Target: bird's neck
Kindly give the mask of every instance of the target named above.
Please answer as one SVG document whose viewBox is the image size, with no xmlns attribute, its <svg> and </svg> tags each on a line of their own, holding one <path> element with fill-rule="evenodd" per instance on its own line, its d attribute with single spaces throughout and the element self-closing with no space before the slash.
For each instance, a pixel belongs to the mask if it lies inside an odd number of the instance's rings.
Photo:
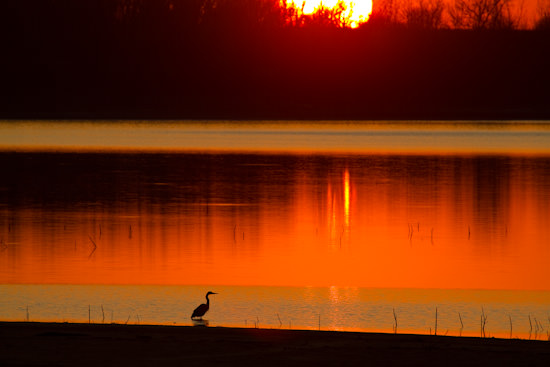
<svg viewBox="0 0 550 367">
<path fill-rule="evenodd" d="M 209 297 L 207 294 L 206 299 L 207 300 L 206 304 L 209 305 Z"/>
</svg>

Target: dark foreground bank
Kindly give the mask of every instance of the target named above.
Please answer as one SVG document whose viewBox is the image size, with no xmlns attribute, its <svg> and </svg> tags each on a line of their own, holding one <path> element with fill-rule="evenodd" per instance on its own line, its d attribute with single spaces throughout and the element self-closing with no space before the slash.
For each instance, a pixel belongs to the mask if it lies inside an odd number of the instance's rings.
<svg viewBox="0 0 550 367">
<path fill-rule="evenodd" d="M 280 330 L 122 325 L 55 324 L 46 323 L 0 323 L 0 366 L 185 366 L 204 365 L 277 366 L 318 365 L 409 366 L 550 366 L 550 343 L 542 341 L 442 337 L 413 335 L 327 332 Z"/>
</svg>

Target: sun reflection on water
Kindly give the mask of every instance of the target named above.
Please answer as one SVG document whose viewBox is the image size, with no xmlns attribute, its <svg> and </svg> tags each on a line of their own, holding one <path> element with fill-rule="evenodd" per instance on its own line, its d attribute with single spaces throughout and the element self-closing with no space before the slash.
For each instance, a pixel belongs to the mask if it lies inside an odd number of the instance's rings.
<svg viewBox="0 0 550 367">
<path fill-rule="evenodd" d="M 349 230 L 350 222 L 350 182 L 349 171 L 347 168 L 344 172 L 344 225 L 347 232 Z"/>
</svg>

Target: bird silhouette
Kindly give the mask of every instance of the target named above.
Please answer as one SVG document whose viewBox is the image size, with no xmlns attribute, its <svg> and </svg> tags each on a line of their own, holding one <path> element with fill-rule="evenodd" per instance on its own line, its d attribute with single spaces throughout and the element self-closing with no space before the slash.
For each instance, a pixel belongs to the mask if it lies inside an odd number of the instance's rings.
<svg viewBox="0 0 550 367">
<path fill-rule="evenodd" d="M 202 320 L 202 316 L 209 310 L 209 295 L 216 294 L 218 294 L 210 291 L 206 294 L 206 300 L 207 300 L 206 304 L 202 304 L 197 307 L 193 312 L 191 318 L 191 319 L 195 319 L 197 317 L 201 320 Z"/>
</svg>

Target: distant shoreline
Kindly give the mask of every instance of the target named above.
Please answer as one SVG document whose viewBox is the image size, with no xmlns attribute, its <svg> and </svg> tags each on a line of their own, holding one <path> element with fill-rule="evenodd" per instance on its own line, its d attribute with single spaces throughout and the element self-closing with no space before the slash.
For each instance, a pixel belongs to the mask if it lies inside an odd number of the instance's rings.
<svg viewBox="0 0 550 367">
<path fill-rule="evenodd" d="M 251 122 L 229 121 L 166 121 L 43 121 L 32 120 L 28 121 L 0 121 L 0 152 L 16 151 L 21 152 L 148 152 L 152 153 L 173 152 L 189 153 L 208 152 L 219 154 L 229 153 L 330 154 L 500 154 L 549 156 L 550 152 L 550 121 L 535 122 L 531 121 L 509 122 L 495 121 L 461 122 L 439 121 L 435 122 L 349 121 L 336 122 L 324 121 L 263 121 Z"/>
<path fill-rule="evenodd" d="M 507 339 L 438 336 L 322 331 L 311 331 L 240 328 L 103 324 L 37 323 L 32 322 L 0 322 L 0 366 L 41 366 L 45 365 L 68 366 L 146 366 L 157 365 L 162 366 L 183 365 L 188 366 L 218 364 L 236 366 L 360 365 L 387 366 L 415 365 L 430 366 L 548 366 L 550 362 L 550 342 Z"/>
</svg>

